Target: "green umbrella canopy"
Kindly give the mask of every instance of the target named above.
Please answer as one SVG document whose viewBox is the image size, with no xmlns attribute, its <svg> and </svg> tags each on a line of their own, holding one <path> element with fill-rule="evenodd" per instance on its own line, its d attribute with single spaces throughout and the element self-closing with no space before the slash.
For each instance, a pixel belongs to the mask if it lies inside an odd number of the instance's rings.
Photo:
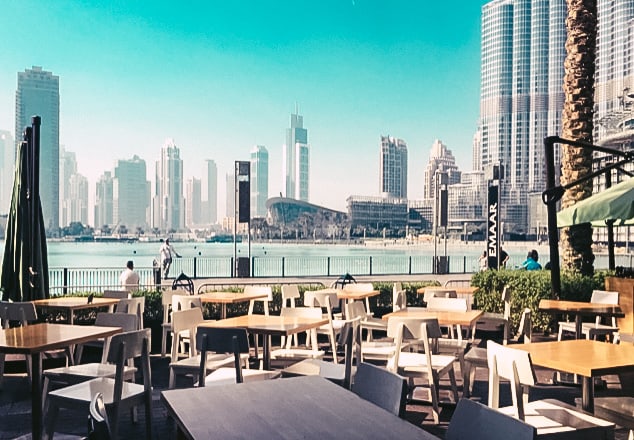
<svg viewBox="0 0 634 440">
<path fill-rule="evenodd" d="M 48 298 L 49 282 L 46 238 L 39 192 L 34 187 L 31 181 L 34 173 L 39 173 L 39 167 L 34 167 L 33 152 L 27 142 L 21 142 L 18 147 L 18 151 L 11 204 L 7 220 L 5 235 L 5 246 L 0 283 L 3 290 L 2 295 L 2 300 L 26 301 L 44 298 Z"/>
<path fill-rule="evenodd" d="M 594 226 L 606 226 L 607 220 L 614 220 L 614 226 L 634 225 L 634 177 L 622 182 L 562 210 L 557 215 L 557 227 L 564 227 L 586 223 L 590 223 Z"/>
</svg>

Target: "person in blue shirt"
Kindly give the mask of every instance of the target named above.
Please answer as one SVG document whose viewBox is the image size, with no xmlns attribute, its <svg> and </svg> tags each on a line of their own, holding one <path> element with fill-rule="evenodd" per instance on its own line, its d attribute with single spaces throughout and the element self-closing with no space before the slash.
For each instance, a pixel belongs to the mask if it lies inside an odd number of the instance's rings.
<svg viewBox="0 0 634 440">
<path fill-rule="evenodd" d="M 538 252 L 534 249 L 528 253 L 527 259 L 522 263 L 522 268 L 526 270 L 541 270 L 542 268 L 541 264 L 538 263 Z"/>
</svg>

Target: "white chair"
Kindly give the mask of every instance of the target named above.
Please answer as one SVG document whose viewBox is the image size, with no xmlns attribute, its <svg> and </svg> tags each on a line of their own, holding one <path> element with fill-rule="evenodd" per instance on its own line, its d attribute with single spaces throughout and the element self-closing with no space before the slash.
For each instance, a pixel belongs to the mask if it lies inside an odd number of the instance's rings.
<svg viewBox="0 0 634 440">
<path fill-rule="evenodd" d="M 103 295 L 104 299 L 105 298 L 127 299 L 132 297 L 130 292 L 128 291 L 112 290 L 104 290 Z"/>
<path fill-rule="evenodd" d="M 466 312 L 468 309 L 467 301 L 465 298 L 449 297 L 431 297 L 427 302 L 427 309 L 431 311 L 445 311 Z M 462 330 L 460 325 L 456 325 L 455 328 L 456 332 L 455 333 L 459 340 L 462 340 Z M 450 325 L 448 327 L 448 334 L 452 339 L 454 336 L 454 327 Z M 468 332 L 471 329 L 467 329 Z"/>
<path fill-rule="evenodd" d="M 172 323 L 173 335 L 170 359 L 171 363 L 177 362 L 180 357 L 190 357 L 194 355 L 194 346 L 189 343 L 191 334 L 196 329 L 197 325 L 204 321 L 201 308 L 197 307 L 191 307 L 180 310 L 174 310 L 172 313 Z M 185 352 L 185 344 L 189 345 L 188 350 Z"/>
<path fill-rule="evenodd" d="M 393 358 L 388 361 L 387 369 L 408 378 L 412 396 L 415 388 L 422 385 L 414 383 L 414 379 L 422 378 L 426 380 L 426 385 L 430 390 L 434 423 L 439 424 L 439 378 L 444 375 L 449 376 L 454 402 L 458 402 L 458 393 L 453 364 L 455 356 L 436 354 L 437 340 L 443 337 L 437 319 L 422 319 L 391 317 L 388 321 L 388 334 L 393 336 L 396 343 L 396 348 Z M 422 343 L 424 353 L 401 351 L 400 343 L 404 338 L 415 339 Z"/>
<path fill-rule="evenodd" d="M 550 438 L 590 439 L 613 438 L 614 434 L 614 424 L 602 420 L 578 411 L 574 408 L 552 399 L 528 402 L 528 388 L 535 386 L 535 375 L 528 351 L 515 349 L 498 344 L 493 341 L 487 341 L 487 354 L 489 369 L 489 406 L 502 412 L 517 418 L 537 428 L 537 436 L 546 435 Z M 499 408 L 499 384 L 501 378 L 511 381 L 511 391 L 513 404 L 511 407 Z"/>
<path fill-rule="evenodd" d="M 138 329 L 141 330 L 144 328 L 144 324 L 143 317 L 145 309 L 145 296 L 136 297 L 125 299 L 120 299 L 115 308 L 115 312 L 135 314 L 137 318 Z"/>
<path fill-rule="evenodd" d="M 372 283 L 351 283 L 345 285 L 342 290 L 349 292 L 355 292 L 362 293 L 375 291 Z M 374 316 L 371 310 L 369 301 L 369 297 L 366 297 L 364 301 L 368 315 L 369 316 Z"/>
<path fill-rule="evenodd" d="M 597 339 L 598 336 L 611 336 L 619 331 L 615 317 L 611 317 L 611 325 L 607 325 L 601 324 L 601 317 L 597 316 L 594 323 L 582 323 L 582 334 L 588 339 Z M 619 301 L 619 292 L 615 291 L 609 291 L 593 290 L 590 302 L 594 303 L 610 305 L 618 305 Z M 559 322 L 558 340 L 562 340 L 563 332 L 567 332 L 575 334 L 575 322 Z"/>
<path fill-rule="evenodd" d="M 43 375 L 43 389 L 42 398 L 44 413 L 46 408 L 46 400 L 52 383 L 59 384 L 70 385 L 83 382 L 94 378 L 103 377 L 107 377 L 114 378 L 116 373 L 116 365 L 107 363 L 107 358 L 111 337 L 102 342 L 103 348 L 102 358 L 100 363 L 92 363 L 69 366 L 44 370 Z M 96 318 L 95 326 L 120 327 L 124 333 L 137 330 L 137 318 L 135 315 L 126 313 L 99 313 Z M 133 381 L 136 370 L 133 365 L 124 366 L 123 375 L 125 381 Z"/>
<path fill-rule="evenodd" d="M 487 352 L 486 348 L 478 347 L 472 347 L 464 356 L 464 367 L 461 371 L 463 375 L 463 396 L 468 398 L 471 394 L 475 378 L 476 368 L 488 368 Z M 530 308 L 525 308 L 521 316 L 517 334 L 513 339 L 513 342 L 519 342 L 522 338 L 524 343 L 530 343 L 532 335 L 532 312 Z"/>
<path fill-rule="evenodd" d="M 406 290 L 402 289 L 402 285 L 400 282 L 396 282 L 393 287 L 392 306 L 392 311 L 395 312 L 407 308 L 407 301 Z"/>
<path fill-rule="evenodd" d="M 457 298 L 457 294 L 455 290 L 439 287 L 435 288 L 426 288 L 423 297 L 423 302 L 428 303 L 431 298 Z"/>
<path fill-rule="evenodd" d="M 326 312 L 321 315 L 329 320 L 328 324 L 326 324 L 316 329 L 317 335 L 322 334 L 328 337 L 332 350 L 334 363 L 338 363 L 337 356 L 336 337 L 341 330 L 344 321 L 340 319 L 333 319 L 333 303 L 337 303 L 337 297 L 336 293 L 329 293 L 313 291 L 306 291 L 304 294 L 304 306 L 309 307 L 319 307 Z"/>
<path fill-rule="evenodd" d="M 162 299 L 161 299 L 163 310 L 162 335 L 161 344 L 161 357 L 166 357 L 167 341 L 167 337 L 172 334 L 172 324 L 171 320 L 172 308 L 172 297 L 179 291 L 166 290 L 162 290 Z"/>
<path fill-rule="evenodd" d="M 476 329 L 479 327 L 488 330 L 493 330 L 502 327 L 503 329 L 503 344 L 506 345 L 510 334 L 510 325 L 511 303 L 512 290 L 509 286 L 505 285 L 502 291 L 503 313 L 486 312 L 481 315 L 476 324 Z"/>
<path fill-rule="evenodd" d="M 106 407 L 109 411 L 111 429 L 114 439 L 117 435 L 121 412 L 127 409 L 132 410 L 137 406 L 145 405 L 145 417 L 146 439 L 152 439 L 152 395 L 151 376 L 149 358 L 149 329 L 123 333 L 112 336 L 108 353 L 107 362 L 116 364 L 116 372 L 114 378 L 101 377 L 52 391 L 48 395 L 48 410 L 46 414 L 46 430 L 48 438 L 52 438 L 55 422 L 60 408 L 67 408 L 83 410 L 84 414 L 88 413 L 89 406 L 95 393 L 101 393 Z M 143 385 L 124 381 L 124 371 L 127 360 L 139 358 L 143 379 Z"/>
<path fill-rule="evenodd" d="M 319 349 L 317 341 L 317 328 L 309 329 L 310 336 L 306 336 L 310 344 L 310 347 L 303 348 L 291 345 L 291 338 L 287 338 L 286 346 L 271 351 L 270 356 L 271 361 L 280 361 L 284 363 L 293 363 L 305 359 L 320 359 L 325 355 L 324 351 Z M 322 319 L 322 310 L 318 307 L 300 307 L 296 308 L 286 308 L 281 310 L 280 315 L 286 317 L 307 318 L 318 319 Z"/>
<path fill-rule="evenodd" d="M 281 288 L 282 308 L 290 307 L 295 309 L 296 305 L 296 302 L 301 296 L 297 285 L 282 285 Z M 298 345 L 297 334 L 290 335 L 293 340 L 295 341 L 291 342 L 295 345 Z M 281 337 L 281 346 L 285 346 L 285 337 Z"/>
</svg>

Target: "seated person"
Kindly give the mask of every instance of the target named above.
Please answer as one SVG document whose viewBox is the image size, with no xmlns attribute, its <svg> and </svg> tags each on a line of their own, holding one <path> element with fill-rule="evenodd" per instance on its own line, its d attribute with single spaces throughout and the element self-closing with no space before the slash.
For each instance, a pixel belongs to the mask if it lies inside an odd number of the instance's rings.
<svg viewBox="0 0 634 440">
<path fill-rule="evenodd" d="M 538 263 L 538 253 L 537 251 L 533 249 L 528 254 L 527 258 L 522 264 L 522 268 L 526 270 L 541 270 L 542 268 L 541 264 Z"/>
</svg>

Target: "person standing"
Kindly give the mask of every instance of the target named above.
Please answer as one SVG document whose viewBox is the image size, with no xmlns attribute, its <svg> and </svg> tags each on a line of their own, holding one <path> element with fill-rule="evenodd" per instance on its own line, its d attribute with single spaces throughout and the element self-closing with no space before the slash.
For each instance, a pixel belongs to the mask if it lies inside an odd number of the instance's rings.
<svg viewBox="0 0 634 440">
<path fill-rule="evenodd" d="M 171 244 L 170 245 L 169 239 L 165 239 L 164 243 L 161 246 L 160 250 L 161 264 L 162 262 L 163 279 L 167 279 L 169 274 L 169 270 L 173 259 L 173 255 L 179 258 L 181 257 L 175 250 Z"/>
<path fill-rule="evenodd" d="M 480 271 L 484 271 L 487 270 L 488 266 L 488 259 L 486 249 L 481 256 L 479 258 L 479 269 Z"/>
<path fill-rule="evenodd" d="M 506 268 L 506 265 L 509 259 L 509 257 L 508 253 L 503 250 L 501 246 L 500 248 L 500 255 L 499 259 L 500 263 L 500 268 Z"/>
<path fill-rule="evenodd" d="M 139 276 L 134 270 L 134 265 L 132 260 L 129 260 L 126 265 L 126 269 L 121 273 L 119 280 L 120 285 L 127 291 L 134 291 L 139 289 Z"/>
</svg>

